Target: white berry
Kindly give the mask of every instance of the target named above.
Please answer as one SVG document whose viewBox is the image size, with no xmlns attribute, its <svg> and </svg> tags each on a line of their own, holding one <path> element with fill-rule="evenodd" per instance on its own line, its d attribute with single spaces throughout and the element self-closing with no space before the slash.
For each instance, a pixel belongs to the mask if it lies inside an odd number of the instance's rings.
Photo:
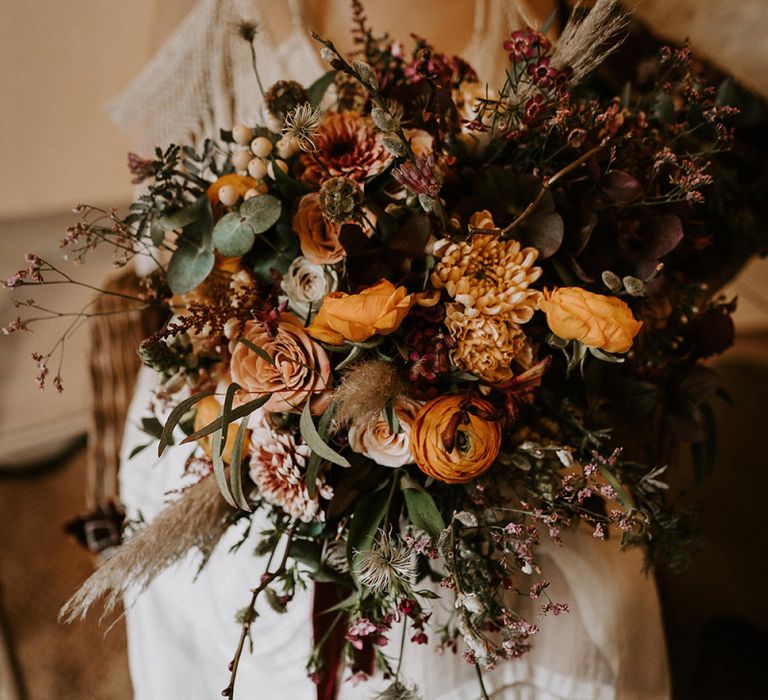
<svg viewBox="0 0 768 700">
<path fill-rule="evenodd" d="M 236 188 L 231 185 L 225 185 L 218 190 L 218 198 L 220 203 L 226 207 L 230 207 L 235 205 L 239 198 L 239 194 Z"/>
<path fill-rule="evenodd" d="M 254 155 L 258 157 L 265 158 L 269 156 L 273 148 L 272 143 L 267 137 L 256 137 L 251 143 L 251 149 Z"/>
<path fill-rule="evenodd" d="M 266 176 L 267 172 L 267 165 L 261 158 L 252 158 L 248 164 L 247 168 L 249 175 L 255 179 L 260 180 Z"/>
<path fill-rule="evenodd" d="M 237 150 L 232 157 L 233 164 L 237 171 L 241 172 L 246 170 L 248 167 L 248 165 L 253 156 L 249 150 Z"/>
<path fill-rule="evenodd" d="M 260 194 L 259 190 L 255 188 L 250 188 L 252 189 L 247 190 L 244 195 L 244 199 L 247 200 Z"/>
<path fill-rule="evenodd" d="M 250 128 L 242 124 L 238 124 L 232 128 L 232 135 L 235 142 L 240 145 L 246 145 L 253 138 L 253 134 Z"/>
</svg>

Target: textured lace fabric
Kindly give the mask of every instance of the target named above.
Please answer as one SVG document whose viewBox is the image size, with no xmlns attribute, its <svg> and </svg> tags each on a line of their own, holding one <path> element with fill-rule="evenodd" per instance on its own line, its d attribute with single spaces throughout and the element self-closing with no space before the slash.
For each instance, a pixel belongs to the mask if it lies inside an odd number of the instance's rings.
<svg viewBox="0 0 768 700">
<path fill-rule="evenodd" d="M 570 614 L 538 621 L 533 601 L 521 600 L 521 612 L 541 626 L 533 651 L 518 661 L 500 663 L 496 670 L 484 673 L 491 697 L 525 700 L 557 700 L 662 699 L 670 696 L 661 616 L 654 579 L 641 574 L 641 552 L 620 553 L 616 541 L 597 542 L 586 529 L 567 534 L 563 548 L 544 543 L 542 564 L 553 600 L 570 604 Z M 128 600 L 127 626 L 131 674 L 136 699 L 178 698 L 207 700 L 219 696 L 228 679 L 227 666 L 240 636 L 234 613 L 247 604 L 250 591 L 264 570 L 265 560 L 252 555 L 260 526 L 256 523 L 247 541 L 234 555 L 228 550 L 243 534 L 234 528 L 217 547 L 206 567 L 198 573 L 199 558 L 193 555 L 160 576 L 140 597 Z M 203 0 L 125 93 L 113 104 L 113 115 L 140 150 L 171 141 L 194 143 L 237 121 L 253 122 L 260 109 L 249 49 L 230 32 L 240 18 L 260 20 L 259 4 L 242 0 Z M 238 677 L 238 698 L 314 700 L 317 690 L 304 673 L 312 642 L 312 591 L 299 592 L 283 615 L 263 604 L 253 631 L 253 654 L 244 653 Z M 151 407 L 155 377 L 145 368 L 140 374 L 124 434 L 120 475 L 121 498 L 130 516 L 152 519 L 185 482 L 184 467 L 191 446 L 169 448 L 160 460 L 150 447 L 128 460 L 132 448 L 147 441 L 138 426 Z M 426 646 L 411 645 L 403 666 L 403 676 L 416 684 L 427 700 L 469 700 L 479 697 L 475 671 L 456 655 L 436 655 L 434 634 Z M 301 4 L 293 2 L 295 32 L 278 46 L 262 35 L 257 50 L 264 84 L 285 77 L 307 82 L 325 70 L 300 24 Z M 502 58 L 488 47 L 500 46 L 500 38 L 518 19 L 507 3 L 478 1 L 478 19 L 465 56 L 484 75 L 490 75 Z M 358 685 L 343 684 L 339 700 L 363 700 L 389 684 L 382 678 Z M 449 596 L 437 601 L 436 620 L 450 613 Z M 392 629 L 391 653 L 395 655 L 400 632 Z"/>
</svg>

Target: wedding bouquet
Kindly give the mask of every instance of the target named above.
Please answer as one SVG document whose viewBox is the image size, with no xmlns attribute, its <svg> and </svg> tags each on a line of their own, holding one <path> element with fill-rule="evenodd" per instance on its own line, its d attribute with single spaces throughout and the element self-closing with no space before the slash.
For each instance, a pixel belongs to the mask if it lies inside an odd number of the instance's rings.
<svg viewBox="0 0 768 700">
<path fill-rule="evenodd" d="M 413 53 L 359 24 L 356 55 L 349 60 L 318 36 L 330 71 L 308 87 L 282 80 L 263 92 L 265 111 L 259 124 L 238 125 L 196 149 L 172 144 L 149 159 L 130 155 L 131 173 L 146 188 L 126 216 L 85 206 L 64 244 L 79 255 L 105 242 L 114 245 L 125 263 L 138 252 L 157 262 L 136 304 L 167 309 L 165 325 L 137 348 L 145 365 L 157 372 L 156 418 L 144 422 L 159 453 L 176 441 L 198 444 L 186 467 L 196 480 L 154 522 L 139 525 L 69 603 L 66 615 L 82 614 L 103 593 L 112 606 L 129 587 L 142 587 L 195 546 L 206 559 L 225 531 L 262 510 L 272 521 L 257 550 L 271 562 L 246 607 L 236 614 L 243 628 L 225 694 L 233 695 L 238 664 L 261 594 L 279 611 L 289 605 L 296 590 L 314 580 L 337 591 L 307 670 L 318 682 L 329 669 L 323 646 L 332 635 L 342 635 L 341 660 L 358 680 L 378 669 L 393 678 L 393 693 L 408 691 L 397 662 L 407 644 L 393 651 L 387 634 L 395 621 L 407 621 L 405 641 L 459 652 L 480 671 L 527 652 L 543 616 L 567 613 L 567 605 L 548 597 L 546 575 L 537 562 L 538 542 L 584 522 L 597 540 L 610 534 L 680 563 L 691 524 L 666 494 L 664 455 L 672 439 L 692 442 L 701 473 L 711 466 L 714 435 L 709 401 L 720 391 L 715 374 L 700 363 L 732 342 L 731 304 L 713 293 L 738 233 L 718 210 L 726 195 L 709 202 L 718 155 L 730 146 L 732 109 L 684 49 L 663 49 L 641 81 L 608 98 L 591 78 L 624 20 L 609 3 L 600 3 L 592 13 L 569 24 L 554 47 L 544 31 L 516 30 L 505 43 L 507 78 L 497 91 L 479 82 L 471 66 L 417 38 Z M 52 264 L 33 256 L 8 286 L 46 283 L 60 273 Z M 540 600 L 537 619 L 525 619 L 516 612 L 517 595 Z M 456 601 L 448 619 L 429 620 L 437 596 Z M 37 355 L 42 385 L 50 356 Z M 253 27 L 243 26 L 242 35 L 253 42 Z"/>
</svg>

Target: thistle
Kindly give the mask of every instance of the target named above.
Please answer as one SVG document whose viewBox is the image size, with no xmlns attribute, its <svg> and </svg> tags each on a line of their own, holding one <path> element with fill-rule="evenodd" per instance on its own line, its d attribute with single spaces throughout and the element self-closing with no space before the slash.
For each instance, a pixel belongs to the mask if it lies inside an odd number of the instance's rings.
<svg viewBox="0 0 768 700">
<path fill-rule="evenodd" d="M 355 559 L 359 582 L 376 594 L 385 594 L 394 589 L 400 588 L 402 584 L 408 585 L 415 577 L 417 573 L 415 556 L 409 546 L 401 540 L 381 530 L 371 549 L 358 552 Z"/>
<path fill-rule="evenodd" d="M 285 116 L 283 132 L 284 136 L 290 139 L 295 139 L 302 151 L 314 151 L 315 149 L 313 138 L 322 121 L 322 115 L 319 109 L 307 102 L 296 107 Z"/>
</svg>

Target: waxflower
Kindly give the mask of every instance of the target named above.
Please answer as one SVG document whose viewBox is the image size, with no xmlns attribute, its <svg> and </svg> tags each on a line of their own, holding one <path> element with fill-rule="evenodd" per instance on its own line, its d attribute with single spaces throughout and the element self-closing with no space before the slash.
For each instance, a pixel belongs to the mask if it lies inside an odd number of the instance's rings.
<svg viewBox="0 0 768 700">
<path fill-rule="evenodd" d="M 585 345 L 611 353 L 627 353 L 631 347 L 634 339 L 643 323 L 635 319 L 629 307 L 623 300 L 590 292 L 580 287 L 562 287 L 550 291 L 546 289 L 539 303 L 539 307 L 546 315 L 548 326 L 553 333 L 564 340 L 577 340 Z"/>
</svg>

